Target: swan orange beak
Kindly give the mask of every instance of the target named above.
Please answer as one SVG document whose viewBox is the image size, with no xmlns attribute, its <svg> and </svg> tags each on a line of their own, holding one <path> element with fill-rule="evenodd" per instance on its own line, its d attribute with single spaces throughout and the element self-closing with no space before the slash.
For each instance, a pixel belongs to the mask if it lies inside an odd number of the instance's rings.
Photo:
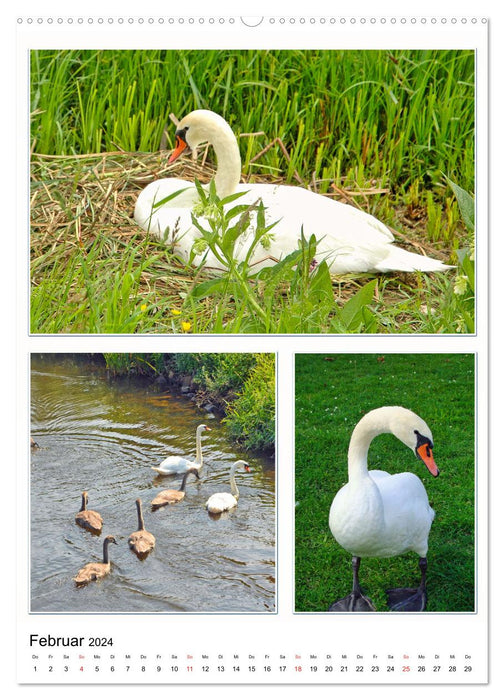
<svg viewBox="0 0 504 700">
<path fill-rule="evenodd" d="M 173 162 L 188 148 L 188 144 L 179 136 L 177 134 L 176 139 L 176 144 L 175 148 L 168 161 L 169 165 Z"/>
<path fill-rule="evenodd" d="M 419 446 L 416 451 L 418 456 L 423 462 L 433 476 L 436 477 L 439 475 L 439 470 L 435 462 L 433 457 L 432 450 L 427 443 Z"/>
</svg>

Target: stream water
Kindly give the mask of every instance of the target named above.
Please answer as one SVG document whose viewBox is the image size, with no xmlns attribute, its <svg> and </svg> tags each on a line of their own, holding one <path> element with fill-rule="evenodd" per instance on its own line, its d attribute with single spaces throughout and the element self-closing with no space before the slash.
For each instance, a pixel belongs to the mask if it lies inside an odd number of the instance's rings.
<svg viewBox="0 0 504 700">
<path fill-rule="evenodd" d="M 30 505 L 31 529 L 31 611 L 38 612 L 273 612 L 275 608 L 275 476 L 273 459 L 248 454 L 229 441 L 219 418 L 201 411 L 190 400 L 157 390 L 146 380 L 109 378 L 103 368 L 78 357 L 32 357 L 31 384 L 31 434 L 40 447 L 31 451 Z M 180 487 L 181 476 L 160 477 L 151 469 L 171 453 L 194 459 L 196 426 L 204 422 L 212 429 L 203 436 L 204 465 L 200 482 L 189 479 L 184 501 L 153 512 L 149 503 L 160 490 Z M 229 491 L 229 468 L 238 459 L 248 460 L 253 471 L 236 475 L 241 497 L 236 508 L 215 518 L 208 514 L 204 503 L 213 492 Z M 103 538 L 114 534 L 119 546 L 110 545 L 111 571 L 107 577 L 78 588 L 71 578 L 88 562 L 101 561 Z M 156 536 L 156 546 L 146 559 L 140 561 L 128 547 L 128 535 L 137 529 L 135 499 L 142 499 L 146 529 Z M 81 505 L 81 492 L 89 491 L 88 508 L 99 512 L 105 521 L 101 535 L 94 535 L 76 525 L 75 516 Z"/>
</svg>

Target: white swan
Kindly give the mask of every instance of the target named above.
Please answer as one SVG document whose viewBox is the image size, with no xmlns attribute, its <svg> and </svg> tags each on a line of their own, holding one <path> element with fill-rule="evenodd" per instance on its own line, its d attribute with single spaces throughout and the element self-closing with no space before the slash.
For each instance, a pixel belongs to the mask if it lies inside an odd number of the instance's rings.
<svg viewBox="0 0 504 700">
<path fill-rule="evenodd" d="M 353 580 L 352 593 L 345 598 L 337 601 L 330 607 L 330 611 L 359 611 L 374 610 L 372 603 L 363 594 L 359 584 L 358 573 L 361 557 L 390 557 L 413 551 L 420 556 L 421 581 L 418 589 L 399 588 L 387 591 L 389 608 L 403 612 L 425 610 L 426 598 L 425 578 L 427 565 L 428 536 L 435 513 L 430 506 L 425 488 L 417 476 L 409 472 L 393 474 L 378 470 L 368 472 L 367 461 L 368 449 L 373 438 L 382 433 L 391 433 L 414 451 L 427 467 L 433 476 L 438 476 L 439 472 L 432 455 L 433 444 L 431 431 L 425 422 L 410 410 L 396 406 L 373 409 L 361 419 L 353 431 L 348 452 L 348 483 L 341 488 L 335 496 L 330 510 L 329 521 L 330 530 L 338 543 L 352 554 Z"/>
<path fill-rule="evenodd" d="M 268 225 L 278 221 L 272 230 L 274 235 L 270 247 L 258 246 L 251 262 L 256 270 L 272 264 L 297 249 L 302 229 L 306 240 L 313 234 L 319 242 L 317 249 L 317 261 L 326 260 L 332 273 L 336 274 L 365 272 L 412 271 L 441 271 L 451 267 L 437 260 L 406 251 L 393 245 L 393 235 L 387 227 L 374 217 L 355 208 L 299 187 L 265 184 L 240 184 L 241 162 L 237 141 L 230 127 L 222 117 L 208 110 L 195 110 L 188 115 L 179 123 L 176 133 L 176 147 L 168 162 L 174 162 L 187 148 L 193 149 L 203 142 L 211 143 L 217 156 L 216 191 L 220 198 L 239 192 L 247 193 L 227 205 L 227 209 L 240 204 L 254 205 L 261 199 L 266 209 L 266 221 Z M 171 241 L 178 253 L 187 260 L 195 239 L 202 237 L 191 221 L 191 210 L 199 200 L 196 189 L 191 183 L 175 178 L 166 178 L 151 183 L 141 192 L 137 201 L 134 216 L 139 225 L 162 240 Z M 253 236 L 253 226 L 240 238 L 235 250 L 237 259 L 243 262 Z M 205 260 L 206 266 L 223 267 L 209 251 Z M 155 205 L 168 197 L 171 198 L 159 207 Z M 203 255 L 196 255 L 195 262 L 200 263 Z"/>
<path fill-rule="evenodd" d="M 235 472 L 237 468 L 243 466 L 245 471 L 249 472 L 250 468 L 249 464 L 243 460 L 237 460 L 232 466 L 230 472 L 230 477 L 231 493 L 227 492 L 221 492 L 213 494 L 206 502 L 206 507 L 209 513 L 216 514 L 229 510 L 237 505 L 239 496 L 239 491 L 235 479 Z"/>
<path fill-rule="evenodd" d="M 153 467 L 151 468 L 161 475 L 183 474 L 191 469 L 196 469 L 198 474 L 203 465 L 203 461 L 201 443 L 201 438 L 203 431 L 211 431 L 211 428 L 203 424 L 197 427 L 196 434 L 196 462 L 192 462 L 189 460 L 179 456 L 169 456 L 157 467 Z"/>
</svg>

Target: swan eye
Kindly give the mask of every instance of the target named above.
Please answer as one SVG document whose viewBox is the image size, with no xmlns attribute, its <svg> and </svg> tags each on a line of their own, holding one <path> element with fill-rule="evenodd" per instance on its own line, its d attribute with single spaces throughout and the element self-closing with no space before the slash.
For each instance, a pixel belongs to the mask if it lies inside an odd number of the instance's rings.
<svg viewBox="0 0 504 700">
<path fill-rule="evenodd" d="M 186 137 L 189 128 L 187 125 L 185 128 L 179 129 L 176 130 L 175 135 L 176 137 L 181 139 L 187 146 Z"/>
<path fill-rule="evenodd" d="M 416 453 L 419 458 L 418 451 L 420 447 L 425 446 L 427 456 L 431 458 L 433 446 L 432 441 L 428 437 L 424 436 L 416 430 L 413 431 L 417 436 L 417 444 L 415 450 Z"/>
</svg>

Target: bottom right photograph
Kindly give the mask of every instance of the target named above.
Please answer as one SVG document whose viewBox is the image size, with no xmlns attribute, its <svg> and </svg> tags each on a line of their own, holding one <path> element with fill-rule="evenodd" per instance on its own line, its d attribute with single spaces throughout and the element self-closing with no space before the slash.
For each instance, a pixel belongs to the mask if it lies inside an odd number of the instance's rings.
<svg viewBox="0 0 504 700">
<path fill-rule="evenodd" d="M 459 353 L 327 354 L 304 353 L 295 355 L 295 612 L 372 613 L 475 612 L 475 489 L 477 481 L 475 434 L 477 421 L 475 395 L 476 355 Z"/>
</svg>

